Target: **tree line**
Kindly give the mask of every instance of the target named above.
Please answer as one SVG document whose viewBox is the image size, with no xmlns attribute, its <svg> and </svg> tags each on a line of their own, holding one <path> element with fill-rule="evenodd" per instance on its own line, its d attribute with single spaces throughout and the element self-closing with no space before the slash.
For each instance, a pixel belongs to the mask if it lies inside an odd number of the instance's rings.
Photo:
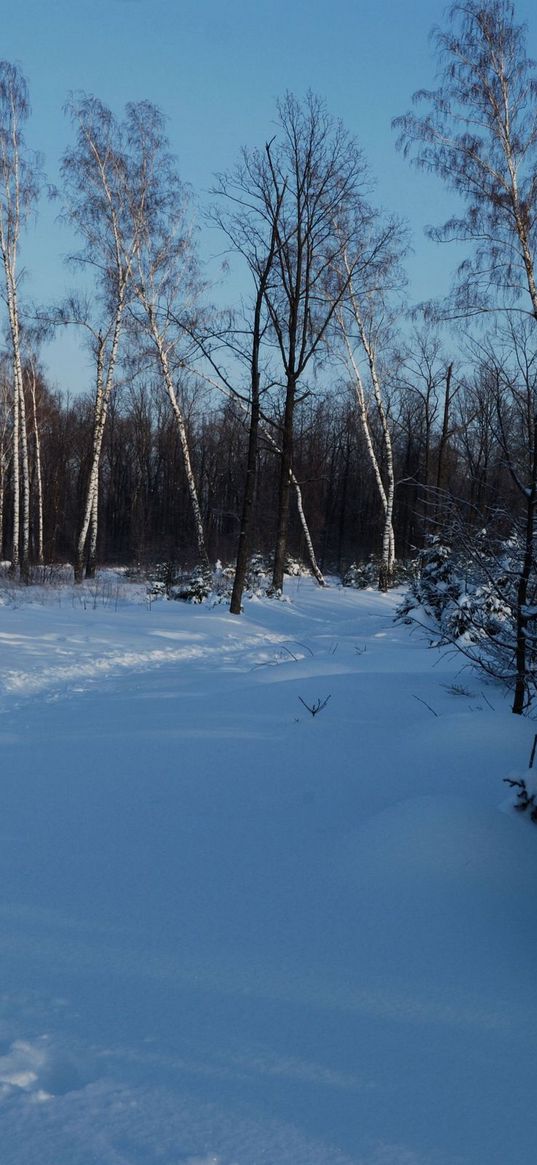
<svg viewBox="0 0 537 1165">
<path fill-rule="evenodd" d="M 167 141 L 163 114 L 146 100 L 130 103 L 120 118 L 94 96 L 72 95 L 67 106 L 73 139 L 63 155 L 58 200 L 78 246 L 69 259 L 79 289 L 53 305 L 21 303 L 20 243 L 44 182 L 39 158 L 25 143 L 30 98 L 22 71 L 8 62 L 0 63 L 0 248 L 3 259 L 6 342 L 1 368 L 0 521 L 3 557 L 26 579 L 32 564 L 62 558 L 73 561 L 76 582 L 94 574 L 98 560 L 197 562 L 208 585 L 215 559 L 236 562 L 231 610 L 239 614 L 249 558 L 255 550 L 271 556 L 273 593 L 281 592 L 287 553 L 305 558 L 322 586 L 324 574 L 375 554 L 380 588 L 392 585 L 398 561 L 447 528 L 491 529 L 521 543 L 516 577 L 514 670 L 518 712 L 527 700 L 528 659 L 533 651 L 534 520 L 537 497 L 537 430 L 535 400 L 537 74 L 511 0 L 454 3 L 443 27 L 434 33 L 439 86 L 415 94 L 413 110 L 395 120 L 399 146 L 416 166 L 439 176 L 456 197 L 453 218 L 430 232 L 440 241 L 461 240 L 466 249 L 448 298 L 407 311 L 404 264 L 409 242 L 405 224 L 381 209 L 364 155 L 357 141 L 312 92 L 303 101 L 288 92 L 278 104 L 274 135 L 255 149 L 244 149 L 230 170 L 217 176 L 204 214 L 248 279 L 241 304 L 216 309 L 199 263 L 191 205 Z M 43 374 L 40 347 L 58 328 L 78 328 L 92 357 L 93 383 L 87 394 L 70 400 L 51 391 Z"/>
<path fill-rule="evenodd" d="M 405 559 L 423 545 L 428 533 L 445 523 L 452 497 L 466 500 L 469 519 L 476 523 L 490 505 L 513 505 L 513 489 L 501 446 L 490 426 L 491 390 L 488 367 L 477 368 L 474 378 L 455 382 L 449 412 L 444 416 L 446 365 L 436 334 L 426 331 L 411 338 L 414 348 L 408 370 L 401 368 L 398 394 L 392 396 L 393 461 L 395 482 L 394 529 L 399 558 Z M 101 509 L 97 560 L 146 566 L 162 560 L 188 566 L 198 561 L 195 531 L 176 424 L 158 382 L 118 384 L 109 409 L 100 462 Z M 318 390 L 302 403 L 295 428 L 295 468 L 310 533 L 321 572 L 343 574 L 355 561 L 380 556 L 384 524 L 376 480 L 370 469 L 365 435 L 357 422 L 357 406 L 344 380 L 328 393 Z M 30 510 L 30 562 L 71 561 L 86 493 L 94 429 L 94 399 L 89 393 L 68 399 L 50 391 L 39 367 L 22 365 L 25 390 L 32 402 L 28 415 L 29 470 L 32 504 Z M 235 561 L 249 439 L 243 411 L 231 400 L 216 401 L 182 385 L 182 398 L 210 561 Z M 253 548 L 266 556 L 271 556 L 278 503 L 279 454 L 263 434 L 258 444 Z M 2 434 L 3 500 L 0 517 L 4 555 L 9 558 L 12 524 L 10 374 L 5 368 L 1 380 L 6 425 Z M 307 563 L 308 551 L 296 501 L 289 522 L 289 553 Z M 372 423 L 374 441 L 381 441 L 380 424 Z M 35 411 L 31 394 L 35 376 Z"/>
</svg>

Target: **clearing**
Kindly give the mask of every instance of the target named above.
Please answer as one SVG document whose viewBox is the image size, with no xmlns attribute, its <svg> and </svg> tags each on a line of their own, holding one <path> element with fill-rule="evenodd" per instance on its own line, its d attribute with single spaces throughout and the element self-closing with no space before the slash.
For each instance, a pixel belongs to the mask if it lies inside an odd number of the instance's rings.
<svg viewBox="0 0 537 1165">
<path fill-rule="evenodd" d="M 0 1096 L 2 1165 L 535 1165 L 534 1084 L 536 1076 L 537 828 L 508 810 L 504 776 L 526 768 L 536 724 L 510 715 L 508 696 L 461 665 L 461 659 L 429 647 L 422 633 L 392 621 L 398 596 L 331 588 L 322 592 L 308 579 L 288 580 L 286 601 L 248 600 L 243 618 L 232 618 L 223 605 L 196 607 L 146 599 L 141 589 L 107 575 L 96 587 L 5 591 L 0 613 L 0 739 L 2 747 L 0 834 Z M 303 707 L 328 698 L 315 717 Z"/>
</svg>

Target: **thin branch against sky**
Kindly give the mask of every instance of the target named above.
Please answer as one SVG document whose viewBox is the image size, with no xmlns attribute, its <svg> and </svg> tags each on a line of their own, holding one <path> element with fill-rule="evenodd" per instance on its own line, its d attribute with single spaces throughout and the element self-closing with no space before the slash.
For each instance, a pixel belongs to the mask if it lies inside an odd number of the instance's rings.
<svg viewBox="0 0 537 1165">
<path fill-rule="evenodd" d="M 359 139 L 378 184 L 377 203 L 411 223 L 414 253 L 409 262 L 412 299 L 419 300 L 445 290 L 457 258 L 423 238 L 424 226 L 444 219 L 456 208 L 437 178 L 414 174 L 396 150 L 390 119 L 408 109 L 415 89 L 434 85 L 434 58 L 428 35 L 433 24 L 443 22 L 445 0 L 420 0 L 409 6 L 397 0 L 381 0 L 375 5 L 359 0 L 344 0 L 330 11 L 323 0 L 311 0 L 306 10 L 300 0 L 230 0 L 224 7 L 219 0 L 105 0 L 73 5 L 72 0 L 25 0 L 24 6 L 8 6 L 3 16 L 2 57 L 19 63 L 28 80 L 33 113 L 28 129 L 28 143 L 43 152 L 49 179 L 57 182 L 59 160 L 69 140 L 69 125 L 61 110 L 70 91 L 93 93 L 120 115 L 126 101 L 151 100 L 166 113 L 171 147 L 178 156 L 180 173 L 202 202 L 216 172 L 231 168 L 242 146 L 263 145 L 273 130 L 277 99 L 289 90 L 302 97 L 309 88 L 325 99 L 329 109 Z M 24 292 L 39 300 L 61 293 L 71 278 L 61 262 L 71 242 L 55 221 L 58 207 L 42 203 L 38 225 L 24 241 L 21 260 L 28 271 Z M 210 276 L 223 280 L 221 242 L 214 233 L 204 228 L 201 241 Z M 537 21 L 532 0 L 519 0 L 516 14 L 529 25 L 529 52 L 537 56 Z M 74 387 L 67 374 L 73 360 L 63 358 L 59 350 L 49 355 L 50 371 L 60 386 Z M 218 292 L 222 300 L 237 298 L 232 283 Z"/>
</svg>

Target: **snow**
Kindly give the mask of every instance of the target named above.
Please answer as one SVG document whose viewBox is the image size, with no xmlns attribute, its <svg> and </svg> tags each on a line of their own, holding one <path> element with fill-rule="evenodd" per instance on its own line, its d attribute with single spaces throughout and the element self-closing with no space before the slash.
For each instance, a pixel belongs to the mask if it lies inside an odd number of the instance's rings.
<svg viewBox="0 0 537 1165">
<path fill-rule="evenodd" d="M 143 589 L 108 575 L 81 592 L 67 586 L 5 591 L 0 609 L 0 738 L 2 760 L 0 820 L 0 1108 L 2 1165 L 486 1165 L 534 1165 L 533 1082 L 536 1074 L 537 828 L 523 815 L 504 811 L 512 802 L 502 778 L 526 772 L 535 726 L 531 720 L 510 715 L 508 697 L 443 649 L 430 649 L 420 630 L 392 621 L 398 596 L 331 587 L 323 592 L 306 578 L 286 581 L 287 602 L 251 599 L 239 620 L 222 605 L 196 607 L 160 600 L 148 604 Z M 315 718 L 303 707 L 331 697 Z"/>
</svg>

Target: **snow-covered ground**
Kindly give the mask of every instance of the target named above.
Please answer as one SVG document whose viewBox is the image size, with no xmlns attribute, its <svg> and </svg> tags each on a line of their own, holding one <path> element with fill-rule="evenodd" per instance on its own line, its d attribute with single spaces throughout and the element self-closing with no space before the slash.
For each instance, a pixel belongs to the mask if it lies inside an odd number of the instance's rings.
<svg viewBox="0 0 537 1165">
<path fill-rule="evenodd" d="M 159 600 L 149 606 L 140 590 L 109 578 L 92 588 L 6 592 L 0 611 L 0 1163 L 11 1165 L 534 1165 L 537 1148 L 534 1107 L 537 1072 L 537 827 L 506 810 L 504 776 L 526 768 L 536 724 L 511 715 L 504 693 L 461 667 L 461 660 L 428 647 L 421 633 L 392 621 L 396 597 L 315 586 L 308 579 L 289 581 L 286 602 L 251 599 L 239 620 L 221 606 L 197 608 Z M 304 706 L 329 698 L 314 718 Z"/>
</svg>

